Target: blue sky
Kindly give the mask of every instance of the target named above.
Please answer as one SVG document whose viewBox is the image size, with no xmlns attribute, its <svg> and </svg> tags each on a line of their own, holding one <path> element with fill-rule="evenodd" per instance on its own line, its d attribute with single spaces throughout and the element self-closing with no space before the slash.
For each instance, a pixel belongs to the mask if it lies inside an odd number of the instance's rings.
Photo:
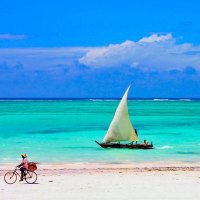
<svg viewBox="0 0 200 200">
<path fill-rule="evenodd" d="M 130 97 L 179 97 L 183 98 L 192 97 L 200 97 L 200 15 L 199 10 L 200 2 L 196 0 L 187 1 L 175 0 L 161 1 L 156 0 L 150 1 L 145 0 L 141 1 L 126 0 L 120 1 L 82 1 L 78 0 L 72 1 L 50 1 L 20 1 L 9 0 L 0 2 L 0 97 L 120 97 L 129 83 L 133 80 L 134 86 L 130 93 Z"/>
</svg>

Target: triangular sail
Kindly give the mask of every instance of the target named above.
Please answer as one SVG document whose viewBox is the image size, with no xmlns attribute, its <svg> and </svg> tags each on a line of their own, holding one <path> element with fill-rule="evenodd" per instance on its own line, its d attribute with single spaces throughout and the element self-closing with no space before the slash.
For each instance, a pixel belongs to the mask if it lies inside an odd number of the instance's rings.
<svg viewBox="0 0 200 200">
<path fill-rule="evenodd" d="M 103 142 L 106 143 L 124 141 L 137 141 L 139 140 L 136 132 L 131 123 L 128 111 L 127 102 L 127 98 L 129 90 L 131 86 L 131 84 L 127 89 L 119 104 L 114 116 L 114 117 L 104 138 Z"/>
</svg>

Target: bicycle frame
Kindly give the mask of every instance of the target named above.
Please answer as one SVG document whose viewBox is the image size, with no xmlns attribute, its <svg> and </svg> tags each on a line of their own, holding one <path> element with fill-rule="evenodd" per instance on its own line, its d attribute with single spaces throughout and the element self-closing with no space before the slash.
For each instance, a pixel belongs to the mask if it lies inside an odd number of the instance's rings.
<svg viewBox="0 0 200 200">
<path fill-rule="evenodd" d="M 20 171 L 20 169 L 16 168 L 15 169 L 13 172 L 13 174 L 15 174 L 19 176 L 20 177 L 21 177 L 21 173 L 20 175 L 17 171 Z"/>
<path fill-rule="evenodd" d="M 26 177 L 26 179 L 31 177 L 30 172 L 29 170 L 25 170 L 25 173 L 23 179 L 25 179 Z M 16 168 L 15 169 L 13 172 L 13 174 L 15 174 L 20 177 L 21 177 L 21 171 L 20 173 L 17 171 L 20 171 L 20 169 Z M 26 176 L 29 175 L 29 177 Z"/>
</svg>

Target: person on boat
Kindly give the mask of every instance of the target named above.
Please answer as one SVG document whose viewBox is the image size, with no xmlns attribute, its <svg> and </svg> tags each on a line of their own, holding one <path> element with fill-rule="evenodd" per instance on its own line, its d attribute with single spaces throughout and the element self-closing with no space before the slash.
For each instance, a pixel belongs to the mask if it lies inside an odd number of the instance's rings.
<svg viewBox="0 0 200 200">
<path fill-rule="evenodd" d="M 143 141 L 142 145 L 148 145 L 148 143 L 145 139 L 144 142 Z"/>
<path fill-rule="evenodd" d="M 20 181 L 23 181 L 23 177 L 25 176 L 25 172 L 28 168 L 28 162 L 27 155 L 25 154 L 20 155 L 22 156 L 22 163 L 17 166 L 18 167 L 20 167 L 21 175 Z"/>
</svg>

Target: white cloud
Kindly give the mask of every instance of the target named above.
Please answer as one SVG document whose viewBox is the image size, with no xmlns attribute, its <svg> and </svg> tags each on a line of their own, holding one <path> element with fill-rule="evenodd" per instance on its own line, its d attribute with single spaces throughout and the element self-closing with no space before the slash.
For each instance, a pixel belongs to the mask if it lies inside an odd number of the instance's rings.
<svg viewBox="0 0 200 200">
<path fill-rule="evenodd" d="M 170 34 L 152 34 L 151 36 L 143 38 L 135 42 L 135 41 L 128 40 L 120 44 L 110 44 L 109 46 L 101 47 L 70 47 L 48 48 L 0 48 L 0 63 L 6 63 L 9 65 L 14 66 L 19 63 L 23 64 L 25 70 L 46 69 L 46 70 L 57 67 L 59 65 L 73 66 L 78 63 L 73 61 L 79 61 L 79 64 L 83 64 L 91 68 L 95 68 L 130 66 L 134 68 L 151 71 L 163 71 L 173 69 L 185 69 L 185 67 L 191 66 L 200 71 L 200 46 L 189 43 L 178 44 L 175 38 Z"/>
<path fill-rule="evenodd" d="M 0 34 L 0 39 L 7 40 L 19 40 L 27 38 L 27 35 L 21 34 L 23 35 L 9 34 Z"/>
<path fill-rule="evenodd" d="M 142 42 L 147 43 L 160 42 L 168 40 L 171 40 L 173 38 L 171 34 L 161 35 L 160 36 L 157 34 L 152 34 L 151 36 L 142 38 L 142 39 L 138 41 L 142 43 L 144 43 Z"/>
<path fill-rule="evenodd" d="M 84 56 L 79 59 L 79 62 L 90 67 L 119 67 L 124 65 L 128 65 L 134 67 L 139 67 L 145 70 L 161 70 L 178 69 L 182 69 L 188 66 L 192 66 L 200 70 L 200 46 L 191 44 L 189 43 L 177 44 L 175 39 L 171 34 L 167 34 L 163 35 L 154 34 L 148 37 L 145 37 L 136 42 L 128 40 L 120 44 L 112 44 L 106 47 L 101 47 L 89 50 Z"/>
</svg>

